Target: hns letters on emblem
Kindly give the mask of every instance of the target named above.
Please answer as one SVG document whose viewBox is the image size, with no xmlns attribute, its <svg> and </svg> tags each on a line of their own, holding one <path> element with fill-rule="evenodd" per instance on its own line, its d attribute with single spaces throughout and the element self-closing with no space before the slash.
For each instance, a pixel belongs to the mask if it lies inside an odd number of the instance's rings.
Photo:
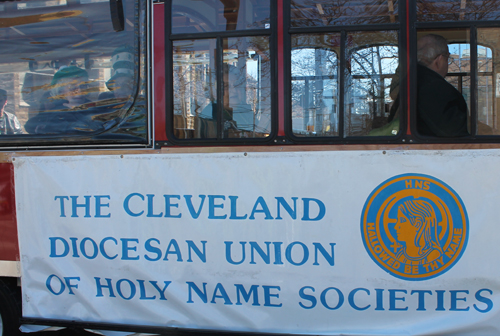
<svg viewBox="0 0 500 336">
<path fill-rule="evenodd" d="M 464 204 L 456 192 L 443 182 L 431 176 L 416 174 L 406 174 L 393 177 L 379 185 L 368 198 L 363 209 L 361 221 L 361 229 L 363 241 L 366 249 L 371 258 L 383 269 L 396 277 L 407 280 L 424 280 L 436 277 L 449 270 L 460 258 L 466 248 L 468 237 L 468 218 Z"/>
</svg>

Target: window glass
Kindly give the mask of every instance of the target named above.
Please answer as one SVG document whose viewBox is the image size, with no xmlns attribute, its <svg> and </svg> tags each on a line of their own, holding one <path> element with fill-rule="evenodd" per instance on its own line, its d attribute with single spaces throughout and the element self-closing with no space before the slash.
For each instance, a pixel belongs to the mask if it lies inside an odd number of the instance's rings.
<svg viewBox="0 0 500 336">
<path fill-rule="evenodd" d="M 222 39 L 224 47 L 222 77 L 218 80 L 216 72 L 216 60 L 214 52 L 216 44 L 216 39 L 174 41 L 174 136 L 179 139 L 215 139 L 219 136 L 223 138 L 255 138 L 266 137 L 270 134 L 271 120 L 271 74 L 269 48 L 269 39 L 266 35 L 259 37 L 239 37 Z M 217 81 L 221 81 L 222 91 L 218 96 Z M 222 115 L 222 123 L 218 126 L 218 115 Z M 217 104 L 220 98 L 222 104 Z"/>
<path fill-rule="evenodd" d="M 65 138 L 65 142 L 79 140 L 78 135 L 99 138 L 103 141 L 119 138 L 126 142 L 144 142 L 147 138 L 145 67 L 145 55 L 140 52 L 145 47 L 145 3 L 129 0 L 123 1 L 123 25 L 110 13 L 110 3 L 101 1 L 81 2 L 55 0 L 51 1 L 23 1 L 10 3 L 0 14 L 2 25 L 0 32 L 2 47 L 0 54 L 0 105 L 5 106 L 0 117 L 0 134 L 5 135 L 18 134 L 20 139 L 29 135 L 34 136 L 74 135 L 74 138 Z M 6 106 L 2 97 L 6 93 Z M 104 135 L 114 132 L 114 136 Z M 44 142 L 39 138 L 38 143 Z"/>
<path fill-rule="evenodd" d="M 500 135 L 499 131 L 500 127 L 498 118 L 500 114 L 499 108 L 500 96 L 500 68 L 498 64 L 498 60 L 494 60 L 494 55 L 500 55 L 500 46 L 498 37 L 500 34 L 500 28 L 479 28 L 477 34 L 478 38 L 477 55 L 477 82 L 478 86 L 477 93 L 478 110 L 477 115 L 477 135 Z"/>
<path fill-rule="evenodd" d="M 271 73 L 269 47 L 269 39 L 266 35 L 259 37 L 244 37 L 223 39 L 227 46 L 224 50 L 223 87 L 223 136 L 230 138 L 245 138 L 266 137 L 270 134 L 271 122 Z"/>
<path fill-rule="evenodd" d="M 398 0 L 361 0 L 353 1 L 337 0 L 333 1 L 329 0 L 291 0 L 291 27 L 307 27 L 320 26 L 343 25 L 376 24 L 381 24 L 394 23 L 398 22 Z"/>
<path fill-rule="evenodd" d="M 422 22 L 443 21 L 453 21 L 496 20 L 500 19 L 500 2 L 492 0 L 417 0 L 417 20 Z"/>
<path fill-rule="evenodd" d="M 344 118 L 345 136 L 394 135 L 399 131 L 398 116 L 394 115 L 389 119 L 392 107 L 395 115 L 398 107 L 394 105 L 399 91 L 399 82 L 398 67 L 399 63 L 398 46 L 398 33 L 394 31 L 379 31 L 375 32 L 359 32 L 349 33 L 346 43 L 346 50 L 347 64 L 345 70 Z"/>
<path fill-rule="evenodd" d="M 205 40 L 190 40 L 174 41 L 173 46 L 174 106 L 174 114 L 173 118 L 174 132 L 175 137 L 181 139 L 204 138 L 217 138 L 217 132 L 216 113 L 208 112 L 211 102 L 215 102 L 217 98 L 216 65 L 214 50 L 216 49 L 216 39 L 207 39 Z"/>
<path fill-rule="evenodd" d="M 338 73 L 339 69 L 338 56 L 340 49 L 340 34 L 309 34 L 293 35 L 292 40 L 291 68 L 292 78 L 292 123 L 293 133 L 298 136 L 338 136 Z"/>
<path fill-rule="evenodd" d="M 227 31 L 257 29 L 270 29 L 270 11 L 269 0 L 214 0 L 210 1 L 194 0 L 172 0 L 173 13 L 172 22 L 172 33 L 175 34 L 181 33 L 185 34 L 218 31 Z"/>
<path fill-rule="evenodd" d="M 472 106 L 471 105 L 471 47 L 470 43 L 448 43 L 448 46 L 450 54 L 448 69 L 448 73 L 445 79 L 454 86 L 462 95 L 466 101 L 468 107 Z M 464 30 L 464 35 L 468 36 L 469 32 Z"/>
</svg>

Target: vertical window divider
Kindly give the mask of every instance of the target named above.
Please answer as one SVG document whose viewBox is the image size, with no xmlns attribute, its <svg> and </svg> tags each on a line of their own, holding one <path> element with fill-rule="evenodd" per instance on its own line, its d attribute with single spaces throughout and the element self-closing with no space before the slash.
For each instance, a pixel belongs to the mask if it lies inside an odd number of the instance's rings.
<svg viewBox="0 0 500 336">
<path fill-rule="evenodd" d="M 344 106 L 345 100 L 345 83 L 346 55 L 346 46 L 345 46 L 347 38 L 346 37 L 346 31 L 342 29 L 341 33 L 340 44 L 340 62 L 338 70 L 339 82 L 339 87 L 338 91 L 339 95 L 339 105 L 338 109 L 339 117 L 339 123 L 338 127 L 339 131 L 339 138 L 342 139 L 344 138 L 344 120 L 345 110 Z"/>
<path fill-rule="evenodd" d="M 173 110 L 174 101 L 173 84 L 173 70 L 172 65 L 174 61 L 173 56 L 173 41 L 171 40 L 172 24 L 170 13 L 172 9 L 172 1 L 166 1 L 164 5 L 164 16 L 165 20 L 164 29 L 165 58 L 165 105 L 165 111 Z M 166 133 L 169 137 L 174 134 L 173 118 L 174 120 L 173 114 L 167 113 L 165 117 L 165 127 Z"/>
<path fill-rule="evenodd" d="M 224 124 L 223 115 L 224 111 L 224 107 L 223 96 L 224 98 L 223 68 L 224 60 L 223 62 L 224 52 L 223 39 L 221 36 L 217 36 L 216 46 L 217 44 L 215 55 L 217 67 L 216 73 L 217 91 L 216 99 L 217 103 L 216 115 L 217 117 L 216 121 L 217 125 L 217 140 L 221 140 L 224 135 L 223 122 Z"/>
<path fill-rule="evenodd" d="M 406 124 L 406 132 L 405 137 L 413 137 L 416 133 L 418 136 L 417 127 L 417 67 L 418 63 L 417 58 L 417 19 L 416 10 L 417 6 L 415 0 L 407 0 L 406 4 L 409 6 L 405 9 L 406 17 L 406 45 L 407 59 L 406 68 L 401 72 L 406 74 L 406 97 L 405 102 L 402 106 L 406 107 L 405 112 L 400 115 L 405 117 L 400 120 L 404 120 Z"/>
<path fill-rule="evenodd" d="M 471 136 L 476 136 L 477 132 L 477 119 L 478 113 L 477 109 L 478 101 L 477 93 L 478 83 L 478 69 L 477 65 L 478 61 L 477 54 L 477 46 L 478 48 L 477 39 L 477 25 L 472 25 L 470 32 L 470 43 L 471 49 L 470 53 L 471 59 L 470 69 L 471 73 L 470 78 L 471 78 L 470 89 L 471 96 L 470 117 L 471 121 L 470 126 L 471 127 L 470 132 Z"/>
</svg>

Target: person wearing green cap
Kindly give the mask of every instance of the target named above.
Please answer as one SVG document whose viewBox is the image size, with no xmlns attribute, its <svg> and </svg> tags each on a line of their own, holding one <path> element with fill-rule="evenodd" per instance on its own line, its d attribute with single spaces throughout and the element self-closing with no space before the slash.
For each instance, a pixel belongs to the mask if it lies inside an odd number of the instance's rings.
<svg viewBox="0 0 500 336">
<path fill-rule="evenodd" d="M 69 134 L 77 132 L 80 129 L 85 129 L 89 128 L 86 122 L 82 123 L 80 117 L 79 112 L 88 110 L 96 105 L 87 98 L 88 88 L 88 82 L 89 78 L 87 72 L 83 69 L 73 66 L 69 66 L 60 69 L 54 76 L 51 83 L 51 89 L 42 99 L 40 106 L 39 113 L 29 119 L 24 126 L 25 130 L 31 134 Z"/>
<path fill-rule="evenodd" d="M 40 112 L 51 111 L 66 111 L 76 109 L 80 106 L 92 102 L 87 98 L 88 90 L 88 82 L 89 78 L 86 71 L 76 66 L 69 66 L 60 69 L 54 76 L 51 83 L 51 89 L 48 95 L 42 100 Z"/>
</svg>

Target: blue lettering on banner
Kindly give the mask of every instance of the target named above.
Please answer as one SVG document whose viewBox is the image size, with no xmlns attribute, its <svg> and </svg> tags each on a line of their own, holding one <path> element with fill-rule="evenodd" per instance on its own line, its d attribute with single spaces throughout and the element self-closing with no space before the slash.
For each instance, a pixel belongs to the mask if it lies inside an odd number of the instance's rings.
<svg viewBox="0 0 500 336">
<path fill-rule="evenodd" d="M 312 247 L 309 247 L 303 243 L 298 241 L 290 243 L 285 248 L 283 242 L 264 242 L 263 244 L 256 242 L 249 242 L 248 247 L 246 242 L 239 242 L 239 246 L 233 247 L 234 242 L 230 241 L 225 241 L 225 253 L 226 261 L 231 264 L 236 265 L 244 263 L 247 259 L 248 254 L 246 250 L 250 250 L 248 264 L 254 264 L 261 263 L 270 264 L 271 262 L 275 265 L 283 265 L 285 261 L 295 266 L 302 266 L 312 258 L 314 258 L 313 265 L 317 266 L 320 265 L 320 261 L 325 261 L 331 266 L 335 266 L 334 255 L 334 249 L 335 243 L 329 243 L 329 248 L 324 246 L 320 243 L 314 242 Z M 310 257 L 310 249 L 314 250 L 314 257 Z"/>
<path fill-rule="evenodd" d="M 198 302 L 215 304 L 220 302 L 226 305 L 242 305 L 241 298 L 248 303 L 252 297 L 252 305 L 257 306 L 262 305 L 258 302 L 263 302 L 263 307 L 281 307 L 282 304 L 279 299 L 280 286 L 271 286 L 265 285 L 261 286 L 257 285 L 251 285 L 247 291 L 243 284 L 235 284 L 233 289 L 231 285 L 231 291 L 227 290 L 221 283 L 209 287 L 207 293 L 207 283 L 197 284 L 195 282 L 187 281 L 186 283 L 188 287 L 188 298 L 187 303 L 193 303 Z"/>
<path fill-rule="evenodd" d="M 271 202 L 262 196 L 257 197 L 251 206 L 245 204 L 245 208 L 238 203 L 238 196 L 212 195 L 200 195 L 196 198 L 191 195 L 162 195 L 131 193 L 124 198 L 123 207 L 126 214 L 133 217 L 145 217 L 182 218 L 185 214 L 193 219 L 199 219 L 202 213 L 206 214 L 206 219 L 217 220 L 282 220 L 286 218 L 296 220 L 299 210 L 301 214 L 300 221 L 320 221 L 326 214 L 326 206 L 321 200 L 314 198 L 303 198 L 297 203 L 298 197 L 293 197 L 288 201 L 282 197 L 277 197 Z M 65 201 L 70 199 L 66 196 L 55 196 L 60 203 L 61 217 L 65 217 Z M 188 209 L 187 213 L 181 213 L 181 203 Z M 160 202 L 159 197 L 163 197 L 164 201 Z M 77 206 L 72 203 L 72 209 Z"/>
<path fill-rule="evenodd" d="M 352 309 L 358 311 L 374 310 L 379 311 L 440 311 L 444 310 L 462 312 L 474 310 L 480 313 L 488 313 L 493 309 L 492 290 L 484 288 L 475 291 L 463 290 L 431 290 L 381 289 L 355 288 L 348 290 L 344 290 L 331 286 L 319 291 L 312 286 L 303 286 L 298 291 L 299 300 L 298 305 L 303 309 L 309 310 L 315 308 L 319 309 L 336 310 Z M 283 307 L 280 295 L 281 287 L 276 285 L 238 284 L 229 284 L 186 281 L 186 304 L 202 303 L 207 304 L 236 305 L 247 305 L 277 308 Z M 133 300 L 158 300 L 167 301 L 167 290 L 172 281 L 164 281 L 120 278 L 122 279 L 103 278 L 94 276 L 96 297 L 121 299 L 126 301 Z M 64 294 L 75 295 L 75 291 L 79 289 L 80 276 L 62 277 L 52 273 L 46 280 L 46 286 L 50 293 L 56 296 Z"/>
<path fill-rule="evenodd" d="M 378 288 L 373 291 L 366 288 L 355 288 L 345 293 L 337 287 L 329 287 L 319 292 L 312 286 L 303 286 L 298 293 L 300 299 L 298 305 L 304 309 L 312 309 L 317 307 L 321 307 L 331 310 L 335 310 L 345 307 L 345 297 L 347 294 L 347 307 L 359 311 L 367 310 L 369 309 L 383 311 L 406 311 L 410 310 L 419 311 L 425 311 L 429 310 L 442 311 L 446 310 L 453 311 L 468 311 L 472 309 L 481 313 L 487 313 L 493 309 L 493 301 L 491 297 L 494 293 L 489 289 L 479 289 L 473 295 L 467 290 L 416 290 L 408 291 L 404 289 L 382 289 Z M 412 306 L 408 299 L 414 296 L 417 297 L 416 306 L 414 301 Z M 470 304 L 471 299 L 475 299 L 476 303 Z"/>
<path fill-rule="evenodd" d="M 94 277 L 96 286 L 96 297 L 104 297 L 115 298 L 120 297 L 125 300 L 130 300 L 137 297 L 140 300 L 167 300 L 165 292 L 172 281 L 163 281 L 163 285 L 159 285 L 158 281 L 134 280 L 126 279 L 126 278 L 115 281 L 110 278 L 101 279 L 100 277 Z"/>
<path fill-rule="evenodd" d="M 81 210 L 79 213 L 78 209 L 81 208 L 84 213 L 83 218 L 89 218 L 93 217 L 96 218 L 110 218 L 112 214 L 105 212 L 105 208 L 109 208 L 111 204 L 106 203 L 106 199 L 110 200 L 111 197 L 108 195 L 97 195 L 93 196 L 87 195 L 82 197 L 78 196 L 55 196 L 54 200 L 59 201 L 60 211 L 59 217 L 66 217 L 66 206 L 69 205 L 65 202 L 71 200 L 71 202 L 68 202 L 70 207 L 71 213 L 71 217 L 81 217 Z M 92 197 L 94 198 L 94 202 L 90 202 Z M 94 210 L 92 217 L 91 213 L 91 210 Z"/>
<path fill-rule="evenodd" d="M 124 197 L 122 210 L 131 217 L 229 221 L 241 221 L 299 220 L 305 222 L 321 221 L 326 215 L 326 204 L 316 198 L 282 197 L 266 198 L 258 195 L 251 201 L 242 202 L 238 195 L 161 195 L 133 192 Z M 404 312 L 409 311 L 438 311 L 487 313 L 493 310 L 493 291 L 487 288 L 475 289 L 439 289 L 369 288 L 359 287 L 346 289 L 334 284 L 329 284 L 319 289 L 312 286 L 301 286 L 295 293 L 297 306 L 304 310 L 325 309 L 332 312 L 349 309 L 359 312 L 368 311 Z M 207 263 L 207 241 L 180 240 L 175 239 L 120 237 L 69 237 L 55 236 L 48 239 L 49 258 L 78 258 L 82 261 L 89 260 L 114 260 L 132 263 L 143 260 L 147 262 L 190 262 Z M 220 255 L 215 256 L 219 262 L 226 262 L 232 265 L 277 265 L 281 267 L 320 266 L 335 267 L 335 243 L 288 241 L 224 241 Z M 247 305 L 280 309 L 284 304 L 280 285 L 237 283 L 228 284 L 215 281 L 211 283 L 197 280 L 181 279 L 187 304 Z M 169 287 L 173 281 L 140 279 L 124 277 L 115 279 L 109 277 L 92 275 L 95 287 L 95 297 L 128 301 L 135 300 L 167 300 Z M 59 217 L 84 218 L 111 218 L 110 195 L 59 196 L 54 198 Z M 78 276 L 62 276 L 51 273 L 45 281 L 45 288 L 54 296 L 75 295 L 83 286 Z M 380 258 L 395 269 L 399 267 L 397 259 L 391 260 L 380 252 Z M 422 264 L 430 272 L 442 262 L 438 257 L 434 263 Z M 401 271 L 409 274 L 418 273 L 416 265 L 409 265 Z M 374 240 L 370 234 L 373 223 L 367 222 L 367 242 Z M 452 232 L 459 236 L 459 228 Z M 284 302 L 290 302 L 288 297 Z"/>
<path fill-rule="evenodd" d="M 59 258 L 70 257 L 77 258 L 81 255 L 87 259 L 95 259 L 99 257 L 110 260 L 117 259 L 131 261 L 144 259 L 148 261 L 165 261 L 190 262 L 199 261 L 203 263 L 207 263 L 207 251 L 206 247 L 207 241 L 195 242 L 187 239 L 184 245 L 174 239 L 169 239 L 168 244 L 156 238 L 149 238 L 143 242 L 136 238 L 122 238 L 106 237 L 96 241 L 88 236 L 81 239 L 74 237 L 67 238 L 59 237 L 50 237 L 50 258 Z M 302 242 L 295 241 L 288 244 L 281 242 L 257 242 L 253 241 L 236 244 L 231 241 L 225 241 L 225 260 L 230 264 L 236 265 L 247 263 L 252 265 L 259 264 L 266 264 L 281 265 L 288 263 L 294 266 L 302 266 L 309 262 L 316 267 L 324 264 L 335 266 L 335 257 L 334 248 L 336 243 L 325 244 L 314 242 L 309 246 Z"/>
<path fill-rule="evenodd" d="M 195 242 L 187 239 L 184 244 L 180 244 L 174 239 L 169 240 L 167 247 L 162 247 L 160 240 L 153 238 L 148 239 L 144 243 L 136 238 L 123 238 L 117 239 L 113 237 L 106 237 L 96 241 L 89 237 L 83 237 L 78 245 L 79 238 L 74 237 L 68 238 L 58 237 L 49 237 L 50 245 L 50 252 L 49 257 L 54 258 L 62 258 L 70 256 L 74 258 L 79 258 L 80 254 L 87 259 L 94 259 L 100 256 L 109 260 L 117 259 L 131 261 L 144 259 L 148 261 L 157 261 L 161 259 L 165 261 L 190 262 L 199 261 L 203 263 L 207 261 L 206 241 Z M 182 256 L 187 254 L 187 259 Z"/>
<path fill-rule="evenodd" d="M 79 286 L 71 281 L 80 281 L 80 277 L 63 277 L 64 281 L 58 276 L 52 273 L 46 280 L 46 286 L 49 291 L 53 294 L 57 296 L 63 294 L 67 287 L 69 295 L 75 295 L 72 289 L 75 288 L 76 290 Z"/>
</svg>

